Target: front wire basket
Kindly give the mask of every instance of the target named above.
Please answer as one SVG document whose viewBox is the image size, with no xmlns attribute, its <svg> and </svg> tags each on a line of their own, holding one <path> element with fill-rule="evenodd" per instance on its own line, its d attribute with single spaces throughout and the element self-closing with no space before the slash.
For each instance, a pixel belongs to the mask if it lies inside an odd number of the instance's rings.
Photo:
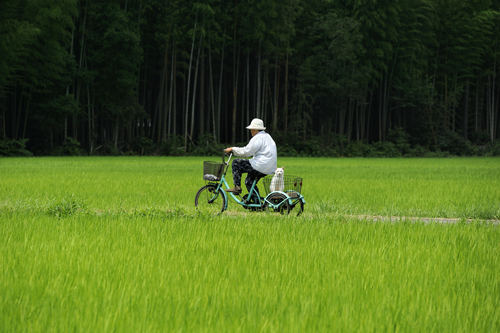
<svg viewBox="0 0 500 333">
<path fill-rule="evenodd" d="M 277 181 L 277 185 L 275 190 L 285 192 L 294 192 L 301 193 L 303 179 L 300 177 L 289 175 L 284 175 L 282 181 L 280 180 Z M 263 178 L 264 188 L 265 186 L 266 195 L 268 195 L 272 192 L 270 187 L 271 187 L 272 180 L 274 176 L 273 175 L 269 175 Z"/>
<path fill-rule="evenodd" d="M 221 178 L 224 171 L 225 164 L 219 162 L 209 161 L 204 161 L 203 168 L 203 179 L 207 181 L 219 181 Z"/>
</svg>

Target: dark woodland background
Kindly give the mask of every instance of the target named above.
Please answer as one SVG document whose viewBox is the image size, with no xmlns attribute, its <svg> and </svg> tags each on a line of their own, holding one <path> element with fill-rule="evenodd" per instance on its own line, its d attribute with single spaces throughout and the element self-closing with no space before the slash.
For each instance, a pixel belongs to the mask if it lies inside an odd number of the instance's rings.
<svg viewBox="0 0 500 333">
<path fill-rule="evenodd" d="M 255 117 L 262 118 L 277 143 L 280 156 L 403 156 L 500 155 L 499 126 L 500 84 L 500 0 L 199 0 L 1 0 L 0 8 L 0 155 L 78 155 L 113 154 L 205 155 L 219 154 L 222 148 L 231 145 L 246 145 L 250 132 L 244 128 Z"/>
</svg>

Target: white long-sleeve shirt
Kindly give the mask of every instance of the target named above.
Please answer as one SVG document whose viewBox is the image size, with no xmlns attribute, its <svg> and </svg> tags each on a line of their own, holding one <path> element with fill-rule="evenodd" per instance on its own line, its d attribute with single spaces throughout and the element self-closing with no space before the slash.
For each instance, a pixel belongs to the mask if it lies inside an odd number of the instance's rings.
<svg viewBox="0 0 500 333">
<path fill-rule="evenodd" d="M 252 137 L 246 147 L 233 147 L 233 155 L 240 157 L 245 157 L 254 156 L 249 162 L 254 169 L 265 174 L 272 174 L 275 172 L 277 165 L 277 151 L 275 142 L 269 134 L 264 131 L 259 131 L 256 135 Z"/>
</svg>

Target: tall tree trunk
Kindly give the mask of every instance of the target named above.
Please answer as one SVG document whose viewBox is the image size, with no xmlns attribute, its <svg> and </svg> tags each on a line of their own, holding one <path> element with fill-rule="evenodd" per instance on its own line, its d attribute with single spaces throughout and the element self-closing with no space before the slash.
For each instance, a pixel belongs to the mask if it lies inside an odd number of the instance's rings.
<svg viewBox="0 0 500 333">
<path fill-rule="evenodd" d="M 174 66 L 176 59 L 176 54 L 175 50 L 176 44 L 176 40 L 174 36 L 174 40 L 172 46 L 172 53 L 170 77 L 169 99 L 168 116 L 168 126 L 167 124 L 168 132 L 168 136 L 170 136 L 171 132 L 172 122 L 171 124 L 172 106 L 172 98 L 173 90 L 175 83 Z M 174 130 L 175 128 L 175 119 L 174 121 Z M 174 111 L 174 117 L 175 115 L 175 109 Z"/>
<path fill-rule="evenodd" d="M 256 110 L 255 115 L 256 113 L 256 118 L 261 118 L 260 112 L 261 104 L 261 89 L 262 91 L 261 82 L 261 40 L 259 40 L 259 46 L 257 58 L 257 79 L 256 77 L 257 83 L 257 95 Z"/>
<path fill-rule="evenodd" d="M 371 113 L 373 98 L 375 86 L 375 79 L 373 82 L 371 91 L 369 91 L 370 95 L 370 101 L 368 107 L 367 116 L 367 118 L 366 125 L 367 123 L 366 132 L 367 143 L 371 142 L 370 141 L 370 133 L 371 117 Z"/>
<path fill-rule="evenodd" d="M 26 114 L 23 129 L 22 138 L 25 138 L 26 132 L 27 121 L 28 117 L 29 109 L 30 105 L 31 97 L 32 90 L 30 88 L 30 92 L 28 98 L 26 109 Z"/>
<path fill-rule="evenodd" d="M 236 138 L 236 115 L 238 96 L 239 71 L 240 51 L 240 47 L 238 47 L 237 57 L 236 64 L 236 71 L 235 75 L 233 72 L 233 99 L 232 120 L 232 144 L 235 144 Z"/>
<path fill-rule="evenodd" d="M 174 61 L 173 74 L 173 104 L 172 108 L 173 116 L 173 135 L 176 136 L 177 134 L 177 102 L 177 86 L 176 82 L 177 74 L 177 49 L 176 49 Z"/>
<path fill-rule="evenodd" d="M 275 70 L 274 91 L 274 102 L 273 123 L 273 130 L 277 130 L 278 114 L 278 101 L 279 81 L 278 75 L 279 61 L 279 51 L 278 49 L 279 45 L 279 41 L 278 39 L 276 46 L 276 56 L 275 63 L 276 65 Z"/>
<path fill-rule="evenodd" d="M 176 3 L 174 0 L 174 7 L 171 16 L 165 49 L 165 53 L 164 60 L 162 80 L 161 87 L 161 93 L 160 114 L 159 125 L 162 129 L 158 136 L 158 145 L 160 145 L 160 142 L 166 140 L 167 132 L 167 116 L 168 108 L 167 106 L 168 102 L 167 98 L 168 92 L 168 56 L 169 44 L 173 22 L 173 14 L 175 13 Z"/>
<path fill-rule="evenodd" d="M 379 135 L 379 142 L 382 142 L 383 137 L 382 136 L 382 121 L 383 117 L 382 116 L 383 112 L 382 95 L 383 77 L 380 78 L 379 97 L 379 115 L 378 119 Z"/>
<path fill-rule="evenodd" d="M 431 110 L 432 112 L 433 107 L 435 84 L 437 69 L 438 65 L 439 51 L 440 49 L 438 44 L 438 49 L 436 57 L 436 61 L 434 71 L 433 80 L 431 88 L 431 92 L 430 97 L 431 104 L 427 107 L 426 107 L 429 120 L 429 123 L 433 137 L 434 141 L 434 146 L 437 147 L 437 139 L 432 119 L 432 115 Z"/>
<path fill-rule="evenodd" d="M 19 129 L 21 125 L 22 107 L 23 106 L 24 92 L 26 86 L 23 83 L 19 100 L 19 104 L 17 113 L 17 117 L 15 114 L 13 118 L 15 123 L 14 130 L 14 134 L 13 139 L 17 140 L 19 135 Z"/>
<path fill-rule="evenodd" d="M 352 138 L 353 119 L 354 110 L 353 109 L 353 103 L 354 105 L 353 99 L 349 98 L 349 102 L 348 119 L 347 136 L 348 142 L 350 142 Z"/>
<path fill-rule="evenodd" d="M 87 86 L 87 98 L 88 122 L 88 133 L 89 139 L 88 137 L 89 143 L 89 149 L 91 155 L 93 151 L 93 134 L 92 117 L 92 113 L 90 97 L 90 88 L 88 83 Z"/>
<path fill-rule="evenodd" d="M 184 135 L 184 146 L 187 152 L 187 148 L 188 126 L 189 105 L 190 89 L 190 85 L 191 75 L 192 61 L 194 49 L 195 39 L 196 34 L 197 20 L 198 14 L 197 12 L 196 16 L 194 28 L 193 38 L 192 42 L 190 58 L 189 62 L 188 77 L 186 95 L 187 93 L 186 102 L 185 114 Z"/>
<path fill-rule="evenodd" d="M 388 109 L 388 101 L 389 97 L 388 88 L 388 74 L 386 70 L 386 73 L 384 83 L 384 93 L 383 108 L 382 129 L 382 141 L 385 141 L 385 139 L 387 131 L 387 127 Z"/>
<path fill-rule="evenodd" d="M 193 139 L 194 141 L 194 126 L 196 98 L 197 85 L 198 77 L 199 63 L 202 46 L 203 34 L 200 34 L 200 39 L 198 51 L 195 68 L 195 73 L 193 89 L 192 106 L 191 128 L 190 132 L 190 136 L 191 140 L 194 146 L 194 144 Z M 203 31 L 203 27 L 202 25 L 202 29 Z"/>
<path fill-rule="evenodd" d="M 268 100 L 266 92 L 266 87 L 267 87 L 269 83 L 268 82 L 269 69 L 268 65 L 266 65 L 264 75 L 262 79 L 262 103 L 261 116 L 262 120 L 266 123 L 267 121 L 266 116 L 267 104 Z"/>
<path fill-rule="evenodd" d="M 216 127 L 215 108 L 215 99 L 214 94 L 213 75 L 212 70 L 211 49 L 211 44 L 209 41 L 209 64 L 210 84 L 210 93 L 212 119 L 213 130 L 212 128 L 215 143 L 216 142 L 218 142 L 217 138 L 218 138 L 216 131 Z"/>
<path fill-rule="evenodd" d="M 218 97 L 217 119 L 218 128 L 217 129 L 217 136 L 220 142 L 221 138 L 220 131 L 221 119 L 222 99 L 222 95 L 223 73 L 224 64 L 225 46 L 225 37 L 224 39 L 223 41 L 222 52 L 220 70 L 219 84 Z M 224 35 L 225 36 L 226 32 L 226 28 L 225 26 Z"/>
<path fill-rule="evenodd" d="M 240 120 L 240 127 L 238 128 L 242 129 L 246 127 L 245 113 L 248 113 L 245 108 L 246 102 L 245 104 L 246 98 L 246 94 L 247 90 L 246 89 L 247 73 L 244 69 L 243 73 L 242 86 L 241 107 L 240 115 L 241 113 Z M 248 131 L 240 131 L 239 141 L 244 141 L 247 135 Z"/>
<path fill-rule="evenodd" d="M 160 85 L 160 90 L 158 98 L 158 122 L 156 122 L 156 113 L 155 116 L 154 124 L 155 128 L 157 125 L 157 132 L 158 134 L 156 138 L 157 139 L 153 138 L 152 137 L 153 141 L 156 141 L 158 146 L 160 145 L 161 139 L 163 113 L 164 107 L 163 103 L 165 102 L 165 95 L 164 97 L 166 86 L 165 88 L 166 83 L 165 82 L 166 68 L 164 68 Z"/>
<path fill-rule="evenodd" d="M 445 91 L 444 98 L 445 99 L 444 104 L 444 125 L 443 132 L 445 136 L 447 134 L 448 126 L 448 97 L 447 78 L 447 74 L 445 74 L 445 78 L 444 87 Z"/>
<path fill-rule="evenodd" d="M 70 51 L 70 56 L 73 56 L 74 44 L 74 40 L 75 30 L 74 25 L 71 30 L 72 30 L 71 34 Z M 66 142 L 67 136 L 67 117 L 65 117 L 65 125 L 64 138 L 64 142 Z M 70 84 L 69 82 L 66 87 L 66 96 L 69 96 Z M 80 62 L 81 64 L 81 60 L 80 58 Z"/>
<path fill-rule="evenodd" d="M 200 135 L 204 135 L 205 121 L 205 66 L 205 51 L 202 47 L 201 54 L 200 77 L 199 110 L 199 126 L 200 124 L 199 133 Z"/>
<path fill-rule="evenodd" d="M 271 87 L 269 77 L 269 70 L 267 66 L 266 69 L 266 84 L 267 88 L 266 99 L 266 109 L 264 110 L 268 110 L 267 105 L 270 104 L 271 114 L 271 120 L 273 116 L 275 111 L 274 108 L 273 94 L 271 90 Z M 267 115 L 267 113 L 264 114 Z"/>
<path fill-rule="evenodd" d="M 343 99 L 342 101 L 338 100 L 337 102 L 339 109 L 336 116 L 337 118 L 338 132 L 341 136 L 345 135 L 345 122 L 344 124 L 345 116 L 345 102 Z"/>
<path fill-rule="evenodd" d="M 479 74 L 477 78 L 476 88 L 476 92 L 475 107 L 475 132 L 478 132 L 479 130 L 479 123 L 478 119 L 479 111 L 479 83 L 480 85 Z"/>
<path fill-rule="evenodd" d="M 498 128 L 500 121 L 500 116 L 499 112 L 500 108 L 500 104 L 499 100 L 500 94 L 500 85 L 498 85 L 497 91 L 496 106 L 496 110 L 495 112 L 496 118 L 494 130 L 494 137 L 498 138 Z"/>
<path fill-rule="evenodd" d="M 247 63 L 246 70 L 247 68 L 246 82 L 246 86 L 247 92 L 246 97 L 247 109 L 246 107 L 247 113 L 246 124 L 250 124 L 250 52 L 248 52 L 247 55 L 247 60 L 246 65 Z M 248 142 L 250 138 L 250 134 L 249 131 L 245 131 L 246 133 L 246 139 Z"/>
<path fill-rule="evenodd" d="M 231 138 L 231 142 L 234 146 L 236 138 L 236 118 L 237 96 L 237 89 L 238 81 L 236 64 L 236 48 L 237 26 L 238 2 L 238 0 L 236 0 L 235 7 L 234 32 L 233 30 L 233 106 L 232 115 L 231 134 L 232 132 Z M 239 50 L 238 52 L 238 63 L 239 61 Z"/>
<path fill-rule="evenodd" d="M 119 148 L 117 146 L 118 140 L 119 124 L 119 119 L 117 116 L 115 126 L 114 141 L 114 145 L 115 149 Z"/>
<path fill-rule="evenodd" d="M 464 109 L 463 128 L 463 136 L 465 140 L 468 140 L 468 119 L 469 99 L 469 82 L 468 79 L 466 83 L 465 102 Z"/>
<path fill-rule="evenodd" d="M 3 140 L 6 140 L 7 135 L 6 132 L 6 114 L 4 109 L 2 112 L 2 122 L 3 136 Z"/>
<path fill-rule="evenodd" d="M 284 136 L 285 140 L 287 139 L 288 129 L 288 85 L 289 65 L 289 44 L 288 42 L 287 49 L 286 59 L 285 70 L 285 82 L 284 95 L 285 93 L 284 100 L 284 109 L 285 117 L 284 132 Z"/>
<path fill-rule="evenodd" d="M 497 57 L 495 57 L 492 75 L 491 74 L 492 79 L 491 92 L 491 107 L 489 111 L 490 117 L 490 129 L 489 127 L 490 135 L 490 139 L 491 143 L 493 143 L 495 138 L 495 130 L 494 132 L 495 124 L 495 93 L 496 71 Z"/>
<path fill-rule="evenodd" d="M 453 98 L 452 115 L 452 132 L 455 132 L 455 111 L 457 96 L 457 82 L 458 78 L 457 77 L 457 73 L 455 73 L 454 88 Z"/>
<path fill-rule="evenodd" d="M 161 122 L 156 120 L 162 115 L 158 114 L 160 113 L 160 104 L 163 99 L 163 95 L 160 93 L 159 95 L 158 93 L 158 98 L 154 109 L 153 111 L 154 115 L 152 115 L 152 126 L 148 131 L 148 136 L 154 143 L 156 137 L 155 136 L 155 135 L 159 136 L 159 132 L 160 130 L 159 125 L 157 126 L 158 122 Z"/>
</svg>

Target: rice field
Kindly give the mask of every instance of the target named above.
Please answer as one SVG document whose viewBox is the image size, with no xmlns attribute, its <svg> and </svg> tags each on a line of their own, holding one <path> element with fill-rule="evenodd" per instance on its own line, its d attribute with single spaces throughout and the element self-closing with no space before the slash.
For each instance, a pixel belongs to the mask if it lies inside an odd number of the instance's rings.
<svg viewBox="0 0 500 333">
<path fill-rule="evenodd" d="M 247 211 L 230 201 L 228 212 L 216 217 L 197 213 L 193 204 L 195 192 L 202 186 L 202 161 L 217 158 L 95 157 L 89 158 L 0 158 L 0 331 L 82 331 L 246 331 L 292 332 L 299 331 L 500 331 L 500 230 L 497 222 L 500 218 L 500 158 L 414 159 L 278 159 L 286 174 L 304 177 L 303 193 L 307 201 L 304 214 L 298 217 Z M 457 218 L 457 223 L 386 222 L 358 219 L 355 215 L 368 215 Z"/>
<path fill-rule="evenodd" d="M 374 159 L 280 158 L 279 163 L 286 166 L 286 175 L 296 175 L 304 178 L 303 193 L 307 200 L 306 212 L 319 214 L 404 216 L 461 218 L 468 219 L 500 219 L 500 158 L 404 159 Z M 194 196 L 199 188 L 204 185 L 202 169 L 203 160 L 217 160 L 216 157 L 171 158 L 159 157 L 114 157 L 74 158 L 24 158 L 0 159 L 0 171 L 2 175 L 0 186 L 0 204 L 7 208 L 37 207 L 46 205 L 51 202 L 78 201 L 89 210 L 104 211 L 134 210 L 154 207 L 163 210 L 184 210 L 188 212 L 193 209 Z M 238 212 L 245 211 L 239 206 L 231 202 L 228 210 Z M 230 186 L 232 177 L 229 172 L 228 177 Z M 261 194 L 265 192 L 260 184 Z"/>
</svg>

